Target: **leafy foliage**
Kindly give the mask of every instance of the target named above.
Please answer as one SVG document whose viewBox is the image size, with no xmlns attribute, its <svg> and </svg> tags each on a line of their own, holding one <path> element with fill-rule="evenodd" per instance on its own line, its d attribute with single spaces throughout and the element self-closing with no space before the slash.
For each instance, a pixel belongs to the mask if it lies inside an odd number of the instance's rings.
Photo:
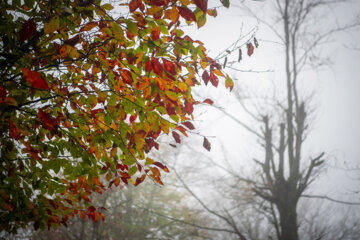
<svg viewBox="0 0 360 240">
<path fill-rule="evenodd" d="M 105 204 L 106 210 L 104 213 L 105 217 L 105 221 L 94 222 L 89 219 L 79 217 L 69 220 L 68 227 L 62 226 L 56 229 L 33 232 L 31 239 L 85 239 L 121 239 L 125 240 L 142 239 L 204 239 L 204 233 L 202 231 L 181 223 L 177 220 L 188 222 L 204 220 L 203 216 L 201 217 L 184 206 L 184 200 L 186 196 L 170 189 L 166 186 L 161 188 L 153 184 L 143 183 L 140 187 L 125 186 L 122 184 L 121 192 L 117 189 L 113 189 L 101 195 L 96 196 L 92 201 L 96 204 Z"/>
<path fill-rule="evenodd" d="M 193 129 L 191 122 L 193 109 L 199 102 L 192 97 L 191 90 L 198 82 L 200 75 L 206 84 L 210 81 L 216 88 L 220 77 L 224 77 L 219 64 L 206 55 L 206 50 L 202 43 L 187 36 L 181 29 L 181 23 L 196 23 L 199 28 L 205 23 L 207 15 L 216 16 L 216 9 L 207 9 L 207 0 L 132 0 L 118 5 L 104 4 L 99 0 L 71 0 L 65 1 L 17 0 L 0 2 L 0 32 L 1 38 L 0 73 L 0 156 L 1 160 L 0 181 L 0 230 L 13 232 L 33 221 L 35 228 L 54 227 L 67 222 L 69 218 L 79 214 L 95 221 L 104 217 L 100 208 L 91 204 L 90 195 L 95 192 L 100 193 L 123 182 L 138 185 L 148 176 L 161 185 L 161 171 L 168 172 L 167 166 L 148 157 L 148 153 L 154 148 L 159 149 L 158 137 L 162 134 L 171 134 L 176 142 L 180 144 L 180 134 L 187 136 L 187 132 Z M 233 89 L 232 80 L 226 79 L 226 87 Z M 204 139 L 204 147 L 210 151 L 210 143 Z"/>
</svg>

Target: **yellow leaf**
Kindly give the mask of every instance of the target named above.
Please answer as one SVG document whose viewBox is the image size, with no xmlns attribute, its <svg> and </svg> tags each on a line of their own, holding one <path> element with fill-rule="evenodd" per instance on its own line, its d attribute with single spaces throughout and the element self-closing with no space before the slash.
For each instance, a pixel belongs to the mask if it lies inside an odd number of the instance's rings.
<svg viewBox="0 0 360 240">
<path fill-rule="evenodd" d="M 182 82 L 180 82 L 178 86 L 178 87 L 182 92 L 186 92 L 188 89 L 188 87 L 186 83 Z"/>
<path fill-rule="evenodd" d="M 44 33 L 47 34 L 51 34 L 55 32 L 55 31 L 59 29 L 60 23 L 59 17 L 55 16 L 57 17 L 53 17 L 50 21 L 50 22 L 45 23 L 44 26 Z"/>
<path fill-rule="evenodd" d="M 162 10 L 162 8 L 157 6 L 153 6 L 155 7 L 152 7 L 147 10 L 147 14 L 149 15 L 153 15 Z"/>
<path fill-rule="evenodd" d="M 212 72 L 218 76 L 222 76 L 223 78 L 224 74 L 218 69 L 214 69 Z"/>
</svg>

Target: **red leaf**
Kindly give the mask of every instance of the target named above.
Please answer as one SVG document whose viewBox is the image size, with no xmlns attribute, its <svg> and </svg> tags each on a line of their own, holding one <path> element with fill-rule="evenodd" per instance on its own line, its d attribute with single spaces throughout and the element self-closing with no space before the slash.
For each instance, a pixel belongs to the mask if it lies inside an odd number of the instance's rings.
<svg viewBox="0 0 360 240">
<path fill-rule="evenodd" d="M 248 43 L 247 46 L 248 51 L 247 52 L 248 56 L 251 56 L 253 54 L 254 48 L 253 44 L 252 43 Z"/>
<path fill-rule="evenodd" d="M 10 120 L 9 123 L 9 134 L 10 138 L 12 138 L 16 140 L 18 140 L 20 137 L 20 131 L 18 127 Z"/>
<path fill-rule="evenodd" d="M 177 8 L 179 12 L 179 13 L 185 20 L 190 21 L 196 21 L 196 18 L 194 13 L 189 9 L 185 7 L 182 7 L 178 6 Z"/>
<path fill-rule="evenodd" d="M 205 84 L 206 85 L 207 85 L 210 79 L 210 77 L 207 71 L 204 71 L 202 75 L 202 78 Z"/>
<path fill-rule="evenodd" d="M 130 119 L 130 123 L 132 123 L 136 120 L 137 116 L 137 114 L 135 113 L 130 117 L 129 121 Z"/>
<path fill-rule="evenodd" d="M 97 209 L 93 206 L 91 206 L 86 209 L 90 212 L 95 212 L 96 210 Z"/>
<path fill-rule="evenodd" d="M 162 65 L 161 64 L 157 58 L 152 57 L 151 60 L 153 69 L 155 73 L 156 74 L 160 76 L 162 75 L 163 69 Z"/>
<path fill-rule="evenodd" d="M 148 3 L 152 5 L 158 6 L 162 6 L 166 4 L 166 0 L 148 0 Z"/>
<path fill-rule="evenodd" d="M 183 122 L 182 124 L 186 126 L 188 129 L 192 130 L 196 129 L 195 128 L 191 122 Z"/>
<path fill-rule="evenodd" d="M 79 34 L 74 37 L 64 41 L 64 43 L 69 45 L 73 47 L 81 40 L 81 35 Z"/>
<path fill-rule="evenodd" d="M 155 162 L 152 164 L 162 169 L 163 171 L 168 172 L 169 172 L 169 169 L 160 162 Z"/>
<path fill-rule="evenodd" d="M 206 137 L 204 137 L 203 146 L 203 147 L 209 151 L 211 150 L 211 144 L 210 143 Z"/>
<path fill-rule="evenodd" d="M 53 132 L 55 128 L 58 124 L 56 120 L 46 113 L 41 109 L 39 109 L 38 116 L 41 120 L 43 124 L 44 128 L 48 129 L 51 132 Z"/>
<path fill-rule="evenodd" d="M 207 12 L 207 7 L 208 1 L 206 0 L 194 0 L 195 5 L 199 8 L 205 13 Z"/>
<path fill-rule="evenodd" d="M 174 63 L 163 58 L 162 57 L 163 64 L 164 62 L 164 67 L 166 71 L 173 75 L 176 75 L 175 65 Z"/>
<path fill-rule="evenodd" d="M 121 77 L 124 83 L 131 85 L 132 83 L 132 77 L 130 71 L 125 69 L 121 69 L 120 74 Z"/>
<path fill-rule="evenodd" d="M 4 89 L 3 85 L 0 84 L 0 98 L 5 98 L 7 93 L 5 87 Z"/>
<path fill-rule="evenodd" d="M 208 98 L 204 100 L 203 103 L 206 103 L 210 105 L 213 105 L 214 102 L 210 99 L 208 99 Z"/>
<path fill-rule="evenodd" d="M 175 115 L 176 114 L 176 110 L 175 109 L 172 105 L 168 104 L 170 105 L 166 105 L 166 111 L 168 115 Z"/>
<path fill-rule="evenodd" d="M 152 63 L 150 61 L 146 61 L 145 64 L 145 68 L 146 72 L 150 73 L 152 70 Z"/>
<path fill-rule="evenodd" d="M 173 131 L 172 134 L 172 135 L 174 138 L 176 142 L 177 143 L 181 143 L 180 136 L 177 132 Z"/>
<path fill-rule="evenodd" d="M 131 13 L 141 6 L 142 2 L 142 0 L 131 0 L 131 2 L 129 4 L 130 13 Z"/>
<path fill-rule="evenodd" d="M 210 75 L 210 82 L 211 82 L 213 86 L 217 87 L 219 82 L 218 78 L 211 72 Z"/>
<path fill-rule="evenodd" d="M 30 83 L 32 87 L 41 89 L 48 90 L 50 89 L 45 79 L 41 77 L 40 73 L 36 72 L 37 71 L 32 71 L 25 68 L 22 68 L 22 71 L 24 76 L 26 80 L 26 81 Z"/>
<path fill-rule="evenodd" d="M 153 41 L 157 41 L 159 39 L 160 33 L 160 26 L 156 26 L 152 31 L 151 34 L 151 38 L 152 36 Z"/>
<path fill-rule="evenodd" d="M 194 110 L 193 105 L 192 103 L 186 102 L 185 105 L 185 110 L 187 114 L 191 115 L 193 111 Z"/>
<path fill-rule="evenodd" d="M 19 41 L 22 43 L 26 41 L 28 39 L 34 36 L 36 32 L 36 24 L 33 18 L 31 18 L 23 24 L 20 30 L 19 35 Z"/>
</svg>

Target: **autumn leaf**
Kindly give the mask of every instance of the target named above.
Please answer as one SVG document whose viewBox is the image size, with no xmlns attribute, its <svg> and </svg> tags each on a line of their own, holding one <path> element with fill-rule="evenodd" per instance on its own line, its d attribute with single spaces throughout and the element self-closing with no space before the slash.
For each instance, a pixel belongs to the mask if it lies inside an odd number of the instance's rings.
<svg viewBox="0 0 360 240">
<path fill-rule="evenodd" d="M 192 103 L 186 102 L 185 105 L 185 110 L 187 114 L 191 115 L 193 112 L 194 108 Z"/>
<path fill-rule="evenodd" d="M 60 25 L 60 20 L 58 16 L 54 16 L 56 17 L 52 17 L 50 21 L 44 24 L 44 33 L 47 34 L 51 34 L 55 32 L 55 31 L 59 29 Z"/>
<path fill-rule="evenodd" d="M 254 48 L 254 47 L 252 43 L 248 43 L 247 46 L 247 52 L 248 56 L 251 56 L 253 54 Z"/>
<path fill-rule="evenodd" d="M 204 71 L 202 75 L 202 78 L 205 84 L 206 85 L 207 85 L 210 79 L 210 77 L 207 71 Z"/>
<path fill-rule="evenodd" d="M 45 90 L 49 90 L 50 89 L 45 79 L 41 77 L 41 74 L 35 71 L 32 71 L 25 68 L 22 68 L 22 71 L 26 81 L 29 82 L 32 87 L 41 89 Z"/>
<path fill-rule="evenodd" d="M 180 135 L 176 132 L 174 130 L 172 133 L 173 138 L 175 139 L 176 143 L 181 143 Z"/>
<path fill-rule="evenodd" d="M 132 77 L 130 71 L 126 69 L 121 69 L 120 71 L 120 75 L 124 83 L 131 85 L 132 83 Z"/>
<path fill-rule="evenodd" d="M 19 140 L 20 138 L 20 130 L 10 119 L 9 122 L 9 134 L 10 138 L 12 138 L 16 140 Z"/>
<path fill-rule="evenodd" d="M 171 23 L 176 23 L 178 21 L 179 17 L 179 13 L 175 6 L 173 6 L 170 10 L 166 10 L 165 13 L 165 18 L 169 19 L 173 22 Z"/>
<path fill-rule="evenodd" d="M 226 88 L 230 88 L 230 90 L 231 92 L 234 86 L 234 82 L 233 81 L 229 76 L 228 74 L 225 79 L 225 84 Z"/>
<path fill-rule="evenodd" d="M 207 12 L 207 8 L 208 2 L 207 0 L 194 0 L 195 5 L 199 8 L 205 13 Z"/>
<path fill-rule="evenodd" d="M 213 105 L 214 102 L 210 99 L 208 98 L 204 100 L 203 103 L 206 103 L 210 105 Z"/>
<path fill-rule="evenodd" d="M 167 172 L 169 172 L 169 169 L 164 165 L 160 162 L 155 162 L 152 164 L 158 167 L 164 171 Z"/>
<path fill-rule="evenodd" d="M 120 177 L 116 177 L 114 180 L 114 184 L 116 187 L 119 186 L 120 182 Z"/>
<path fill-rule="evenodd" d="M 139 9 L 142 3 L 142 0 L 131 0 L 129 4 L 129 9 L 131 13 L 134 12 L 138 7 Z"/>
<path fill-rule="evenodd" d="M 157 58 L 153 57 L 151 58 L 152 66 L 154 73 L 160 76 L 162 75 L 163 69 L 163 68 L 161 64 Z"/>
<path fill-rule="evenodd" d="M 165 70 L 171 74 L 174 75 L 176 75 L 175 64 L 173 62 L 166 60 L 168 59 L 163 58 L 162 59 L 164 66 Z"/>
<path fill-rule="evenodd" d="M 182 122 L 182 124 L 188 128 L 190 130 L 194 130 L 195 128 L 191 122 Z"/>
<path fill-rule="evenodd" d="M 157 41 L 159 39 L 160 33 L 160 26 L 156 26 L 153 30 L 152 29 L 151 36 L 154 41 Z"/>
<path fill-rule="evenodd" d="M 80 32 L 87 31 L 89 31 L 95 27 L 99 26 L 98 25 L 98 22 L 90 22 L 86 24 L 80 29 Z"/>
<path fill-rule="evenodd" d="M 204 136 L 203 146 L 206 150 L 210 151 L 211 149 L 211 145 L 207 138 L 205 137 Z"/>
<path fill-rule="evenodd" d="M 27 40 L 34 36 L 36 32 L 36 24 L 34 18 L 30 18 L 32 19 L 27 20 L 22 26 L 19 33 L 19 40 L 22 44 L 23 43 Z"/>
<path fill-rule="evenodd" d="M 210 82 L 211 82 L 213 86 L 217 87 L 219 82 L 219 80 L 211 71 L 210 76 Z"/>
<path fill-rule="evenodd" d="M 183 7 L 177 7 L 178 10 L 181 17 L 182 16 L 185 20 L 190 21 L 196 21 L 196 19 L 195 15 L 189 8 Z"/>
<path fill-rule="evenodd" d="M 42 109 L 39 109 L 38 114 L 38 118 L 42 121 L 44 128 L 48 129 L 51 132 L 53 132 L 55 128 L 56 128 L 58 124 L 56 119 L 52 118 L 49 114 L 45 113 Z"/>
</svg>

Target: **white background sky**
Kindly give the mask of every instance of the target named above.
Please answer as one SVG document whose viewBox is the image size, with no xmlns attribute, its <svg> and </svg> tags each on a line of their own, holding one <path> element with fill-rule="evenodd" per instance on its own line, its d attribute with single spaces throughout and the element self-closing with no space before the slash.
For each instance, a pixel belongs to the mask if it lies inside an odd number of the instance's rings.
<svg viewBox="0 0 360 240">
<path fill-rule="evenodd" d="M 336 35 L 331 42 L 322 48 L 322 54 L 329 57 L 333 64 L 318 71 L 311 70 L 306 73 L 302 89 L 307 95 L 314 94 L 311 105 L 315 110 L 311 124 L 312 131 L 307 142 L 307 155 L 313 156 L 323 151 L 326 153 L 328 169 L 319 180 L 317 185 L 320 192 L 335 197 L 341 197 L 351 189 L 360 189 L 359 184 L 360 180 L 354 181 L 355 177 L 360 175 L 358 170 L 357 175 L 352 172 L 339 170 L 339 167 L 355 167 L 360 165 L 360 69 L 360 50 L 349 49 L 353 47 L 360 47 L 360 32 L 358 28 L 358 31 L 341 33 Z M 245 98 L 250 94 L 271 90 L 272 84 L 283 80 L 284 73 L 281 69 L 283 65 L 283 60 L 280 45 L 262 40 L 277 41 L 266 26 L 261 24 L 235 6 L 236 0 L 233 0 L 230 9 L 218 8 L 218 15 L 215 19 L 209 18 L 206 25 L 200 29 L 192 28 L 188 32 L 193 39 L 198 39 L 205 43 L 211 57 L 214 57 L 239 38 L 241 34 L 245 34 L 255 27 L 259 28 L 256 36 L 260 43 L 259 47 L 250 58 L 246 56 L 246 48 L 243 47 L 243 61 L 235 67 L 242 69 L 265 70 L 269 69 L 275 71 L 268 73 L 237 73 L 228 69 L 228 73 L 232 76 L 237 83 L 237 88 Z M 216 137 L 211 139 L 213 149 L 211 155 L 215 157 L 221 156 L 220 149 L 220 141 L 224 144 L 234 165 L 243 168 L 251 166 L 252 158 L 261 154 L 255 138 L 227 117 L 223 117 L 218 111 L 210 108 L 203 108 L 199 111 L 201 122 L 195 122 L 202 134 Z M 201 95 L 212 98 L 218 106 L 223 107 L 246 121 L 246 114 L 240 111 L 231 95 L 221 86 L 216 90 L 211 86 L 206 88 L 201 88 Z M 335 19 L 335 14 L 340 22 L 349 19 L 353 14 L 360 13 L 360 1 L 353 1 L 352 4 L 345 5 L 332 9 L 326 9 L 325 15 Z M 260 2 L 244 1 L 251 7 L 255 7 L 260 16 L 268 17 L 272 12 L 268 6 L 271 1 Z M 210 5 L 220 5 L 219 0 L 210 0 Z M 353 200 L 359 200 L 359 196 L 352 195 Z M 233 55 L 237 59 L 237 52 Z M 330 166 L 337 166 L 335 170 Z"/>
</svg>

